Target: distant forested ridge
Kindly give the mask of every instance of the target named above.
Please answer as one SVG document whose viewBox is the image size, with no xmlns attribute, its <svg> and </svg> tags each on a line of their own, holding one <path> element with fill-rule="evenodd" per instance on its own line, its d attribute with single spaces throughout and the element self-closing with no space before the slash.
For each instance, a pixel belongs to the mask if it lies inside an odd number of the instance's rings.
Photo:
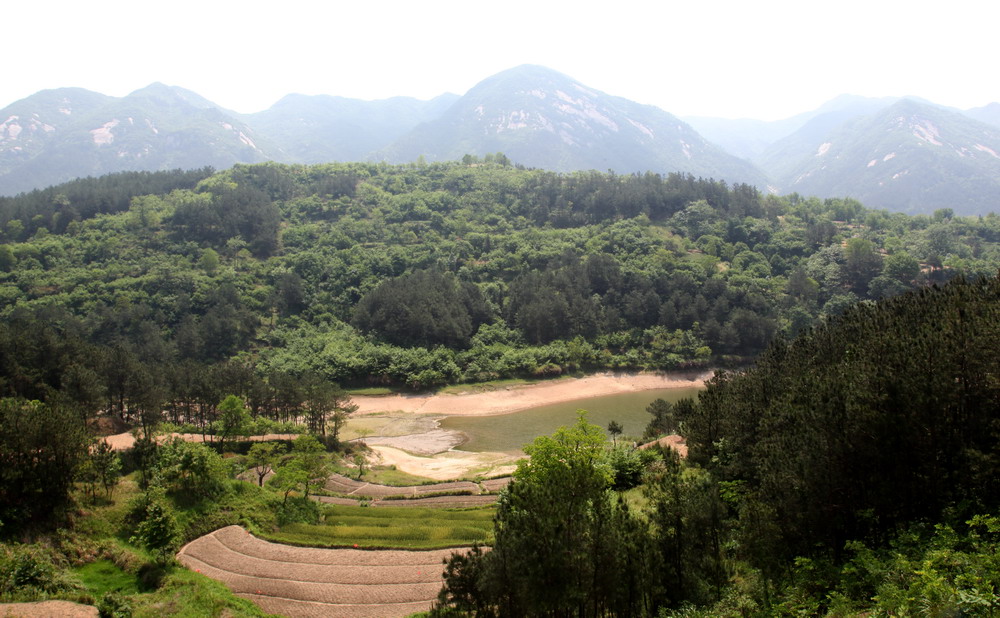
<svg viewBox="0 0 1000 618">
<path fill-rule="evenodd" d="M 1000 216 L 958 217 L 946 209 L 922 217 L 868 210 L 854 200 L 764 196 L 752 187 L 675 174 L 556 173 L 520 168 L 500 154 L 432 164 L 242 165 L 223 171 L 129 173 L 83 180 L 0 201 L 0 389 L 3 395 L 45 399 L 60 395 L 88 408 L 193 410 L 213 406 L 235 387 L 253 410 L 280 416 L 304 377 L 347 385 L 392 384 L 418 389 L 458 382 L 600 370 L 661 370 L 741 364 L 761 353 L 776 336 L 794 335 L 860 301 L 886 297 L 962 275 L 972 278 L 995 273 L 1000 262 Z"/>
</svg>

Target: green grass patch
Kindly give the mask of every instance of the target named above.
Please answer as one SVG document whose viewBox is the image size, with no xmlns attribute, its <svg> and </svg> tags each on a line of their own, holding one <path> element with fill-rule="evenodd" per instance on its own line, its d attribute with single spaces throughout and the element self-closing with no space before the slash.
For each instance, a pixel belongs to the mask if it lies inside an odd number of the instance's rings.
<svg viewBox="0 0 1000 618">
<path fill-rule="evenodd" d="M 361 481 L 384 485 L 395 486 L 416 486 L 436 483 L 440 482 L 429 478 L 412 474 L 399 470 L 394 467 L 384 467 L 376 466 L 374 469 L 366 469 Z M 356 478 L 356 471 L 352 478 Z"/>
<path fill-rule="evenodd" d="M 488 392 L 502 389 L 513 386 L 520 386 L 534 384 L 547 380 L 515 378 L 506 379 L 467 384 L 460 384 L 447 386 L 440 388 L 437 392 L 440 394 L 458 394 Z"/>
<path fill-rule="evenodd" d="M 491 542 L 494 508 L 458 509 L 420 508 L 383 508 L 331 505 L 323 509 L 323 521 L 320 525 L 290 524 L 282 527 L 279 532 L 264 534 L 268 540 L 302 546 L 382 548 L 419 549 L 443 548 Z"/>
<path fill-rule="evenodd" d="M 400 487 L 426 485 L 441 482 L 426 477 L 414 475 L 397 469 L 393 466 L 375 466 L 370 468 L 366 467 L 365 472 L 360 480 L 363 482 Z M 358 480 L 358 468 L 341 461 L 336 461 L 332 467 L 334 472 L 354 480 Z"/>
<path fill-rule="evenodd" d="M 395 394 L 401 390 L 387 387 L 368 387 L 366 388 L 346 389 L 348 394 L 355 396 L 386 396 Z"/>
<path fill-rule="evenodd" d="M 154 592 L 133 597 L 133 615 L 137 618 L 169 616 L 270 616 L 250 601 L 238 598 L 223 584 L 202 575 L 183 569 L 178 568 L 171 571 L 164 580 L 162 586 Z"/>
<path fill-rule="evenodd" d="M 459 521 L 492 523 L 494 508 L 470 508 L 454 509 L 423 507 L 416 507 L 404 509 L 398 513 L 399 509 L 383 508 L 374 508 L 334 505 L 328 505 L 323 511 L 324 524 L 334 523 L 344 518 L 357 517 L 362 517 L 368 520 L 380 520 L 398 521 L 410 519 L 415 520 Z"/>
<path fill-rule="evenodd" d="M 142 590 L 141 583 L 135 575 L 125 571 L 109 560 L 99 560 L 74 569 L 76 573 L 88 591 L 96 599 L 100 599 L 106 592 L 116 592 L 126 595 L 136 594 Z"/>
</svg>

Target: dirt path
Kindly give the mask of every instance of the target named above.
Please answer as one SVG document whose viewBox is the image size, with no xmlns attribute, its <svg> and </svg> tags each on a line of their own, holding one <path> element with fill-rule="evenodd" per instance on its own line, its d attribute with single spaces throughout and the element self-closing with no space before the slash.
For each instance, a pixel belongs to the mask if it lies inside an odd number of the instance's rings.
<svg viewBox="0 0 1000 618">
<path fill-rule="evenodd" d="M 496 494 L 481 494 L 477 495 L 457 495 L 422 497 L 403 499 L 379 499 L 373 500 L 367 505 L 371 508 L 396 507 L 404 507 L 420 508 L 424 507 L 443 508 L 467 508 L 488 506 L 495 503 L 500 497 Z M 356 499 L 324 496 L 315 496 L 316 501 L 327 504 L 350 506 L 357 506 L 361 503 Z"/>
<path fill-rule="evenodd" d="M 123 451 L 132 448 L 135 443 L 135 437 L 129 432 L 107 436 L 102 439 L 108 442 L 115 451 Z M 170 434 L 156 436 L 157 441 L 163 443 L 175 437 L 191 442 L 198 442 L 213 441 L 217 437 L 210 435 L 206 437 L 200 434 L 190 434 L 172 433 Z M 267 435 L 251 436 L 247 439 L 251 441 L 293 440 L 300 434 L 265 434 Z"/>
<path fill-rule="evenodd" d="M 258 539 L 239 526 L 229 526 L 194 540 L 179 551 L 178 560 L 187 567 L 226 584 L 239 596 L 252 600 L 265 611 L 295 617 L 325 616 L 335 618 L 400 617 L 429 609 L 442 584 L 443 560 L 460 549 L 421 551 L 379 551 L 307 548 L 282 545 Z"/>
<path fill-rule="evenodd" d="M 488 415 L 509 413 L 540 406 L 611 394 L 666 388 L 700 387 L 711 376 L 712 372 L 693 372 L 689 373 L 657 374 L 649 373 L 629 374 L 607 373 L 578 378 L 567 378 L 529 385 L 508 387 L 496 390 L 458 394 L 369 396 L 356 396 L 352 399 L 358 406 L 357 416 L 399 411 L 421 414 L 445 416 Z"/>
</svg>

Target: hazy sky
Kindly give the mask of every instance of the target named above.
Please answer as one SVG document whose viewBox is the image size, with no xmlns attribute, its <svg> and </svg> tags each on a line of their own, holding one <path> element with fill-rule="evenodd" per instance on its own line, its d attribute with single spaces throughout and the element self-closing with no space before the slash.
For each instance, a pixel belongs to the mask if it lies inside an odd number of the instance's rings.
<svg viewBox="0 0 1000 618">
<path fill-rule="evenodd" d="M 0 83 L 0 108 L 45 88 L 76 86 L 119 97 L 157 81 L 190 89 L 222 106 L 242 112 L 261 111 L 289 92 L 376 99 L 399 95 L 427 99 L 446 92 L 462 94 L 487 76 L 524 63 L 546 65 L 598 90 L 661 107 L 672 114 L 777 119 L 812 109 L 841 93 L 875 96 L 917 95 L 944 105 L 969 108 L 1000 100 L 1000 85 L 994 73 L 998 53 L 994 9 L 982 0 L 954 0 L 930 4 L 895 0 L 831 1 L 719 0 L 576 2 L 510 0 L 499 2 L 415 0 L 340 1 L 174 0 L 170 2 L 36 0 L 15 14 L 8 10 L 3 36 L 6 60 Z"/>
</svg>

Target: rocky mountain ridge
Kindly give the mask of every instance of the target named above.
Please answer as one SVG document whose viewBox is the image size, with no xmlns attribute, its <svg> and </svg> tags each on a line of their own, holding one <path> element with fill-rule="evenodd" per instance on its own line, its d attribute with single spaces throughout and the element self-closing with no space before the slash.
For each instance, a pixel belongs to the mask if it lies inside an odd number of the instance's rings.
<svg viewBox="0 0 1000 618">
<path fill-rule="evenodd" d="M 925 213 L 944 206 L 966 214 L 994 210 L 1000 202 L 1000 158 L 989 153 L 1000 153 L 1000 103 L 963 112 L 912 99 L 841 96 L 812 111 L 776 122 L 675 117 L 662 109 L 606 94 L 545 67 L 525 64 L 487 78 L 463 95 L 445 94 L 425 102 L 405 96 L 371 102 L 325 95 L 288 95 L 267 110 L 249 115 L 224 109 L 190 90 L 156 83 L 119 99 L 73 87 L 42 91 L 0 110 L 0 194 L 10 195 L 80 177 L 120 171 L 212 167 L 272 160 L 289 163 L 314 163 L 336 160 L 381 160 L 393 163 L 458 159 L 501 152 L 517 164 L 566 172 L 592 169 L 622 173 L 680 173 L 755 185 L 762 190 L 828 197 L 855 197 L 874 207 Z M 909 106 L 913 120 L 892 130 L 882 116 L 897 105 Z"/>
</svg>

